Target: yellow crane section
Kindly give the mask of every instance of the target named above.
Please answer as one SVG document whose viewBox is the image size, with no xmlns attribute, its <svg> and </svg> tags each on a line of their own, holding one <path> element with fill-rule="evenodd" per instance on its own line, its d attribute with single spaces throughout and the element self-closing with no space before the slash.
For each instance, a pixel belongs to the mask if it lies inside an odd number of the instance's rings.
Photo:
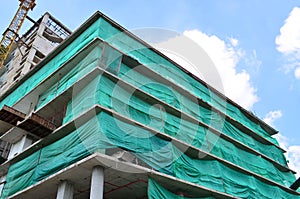
<svg viewBox="0 0 300 199">
<path fill-rule="evenodd" d="M 3 65 L 4 61 L 9 53 L 11 47 L 14 42 L 23 23 L 27 15 L 29 10 L 34 8 L 35 4 L 35 0 L 19 0 L 20 4 L 18 9 L 14 17 L 6 31 L 5 31 L 1 40 L 0 47 L 0 71 L 3 70 Z"/>
</svg>

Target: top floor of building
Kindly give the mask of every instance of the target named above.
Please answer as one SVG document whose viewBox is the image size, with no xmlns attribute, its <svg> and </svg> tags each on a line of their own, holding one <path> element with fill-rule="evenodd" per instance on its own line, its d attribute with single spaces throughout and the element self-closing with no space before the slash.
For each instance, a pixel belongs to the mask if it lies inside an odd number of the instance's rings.
<svg viewBox="0 0 300 199">
<path fill-rule="evenodd" d="M 31 70 L 43 59 L 65 39 L 71 34 L 71 31 L 55 18 L 48 13 L 46 13 L 36 21 L 33 21 L 33 26 L 23 35 L 16 40 L 4 64 L 1 68 L 0 77 L 0 96 L 3 94 L 26 74 Z"/>
</svg>

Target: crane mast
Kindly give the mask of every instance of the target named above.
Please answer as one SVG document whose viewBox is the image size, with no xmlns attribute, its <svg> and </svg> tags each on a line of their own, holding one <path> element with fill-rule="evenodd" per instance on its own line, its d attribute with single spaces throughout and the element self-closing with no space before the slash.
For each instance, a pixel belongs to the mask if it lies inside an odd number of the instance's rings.
<svg viewBox="0 0 300 199">
<path fill-rule="evenodd" d="M 4 61 L 8 55 L 11 48 L 15 40 L 18 35 L 18 33 L 27 15 L 29 10 L 34 8 L 35 4 L 35 0 L 19 0 L 20 4 L 18 9 L 14 17 L 9 26 L 3 34 L 0 45 L 0 72 L 4 70 L 3 67 Z"/>
</svg>

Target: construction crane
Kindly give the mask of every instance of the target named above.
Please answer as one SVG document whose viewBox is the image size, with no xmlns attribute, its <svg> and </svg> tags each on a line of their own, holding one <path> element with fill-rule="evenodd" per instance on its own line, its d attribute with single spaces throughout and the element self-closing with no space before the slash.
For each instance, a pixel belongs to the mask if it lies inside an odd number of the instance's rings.
<svg viewBox="0 0 300 199">
<path fill-rule="evenodd" d="M 35 5 L 35 0 L 19 0 L 20 4 L 18 9 L 14 17 L 9 26 L 3 34 L 0 45 L 0 76 L 5 70 L 5 69 L 3 65 L 5 60 L 6 59 L 13 44 L 18 35 L 18 33 L 26 17 L 27 17 L 28 11 L 33 9 L 36 4 Z"/>
</svg>

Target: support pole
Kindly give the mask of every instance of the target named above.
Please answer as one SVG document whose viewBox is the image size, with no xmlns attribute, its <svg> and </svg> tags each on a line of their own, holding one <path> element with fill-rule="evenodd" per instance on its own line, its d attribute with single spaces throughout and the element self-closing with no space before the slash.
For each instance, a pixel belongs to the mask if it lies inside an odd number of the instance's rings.
<svg viewBox="0 0 300 199">
<path fill-rule="evenodd" d="M 69 181 L 65 180 L 61 182 L 58 187 L 57 195 L 56 199 L 73 199 L 73 186 Z"/>
<path fill-rule="evenodd" d="M 104 170 L 103 168 L 99 166 L 95 166 L 93 169 L 92 173 L 91 182 L 90 199 L 103 199 L 104 181 Z"/>
</svg>

